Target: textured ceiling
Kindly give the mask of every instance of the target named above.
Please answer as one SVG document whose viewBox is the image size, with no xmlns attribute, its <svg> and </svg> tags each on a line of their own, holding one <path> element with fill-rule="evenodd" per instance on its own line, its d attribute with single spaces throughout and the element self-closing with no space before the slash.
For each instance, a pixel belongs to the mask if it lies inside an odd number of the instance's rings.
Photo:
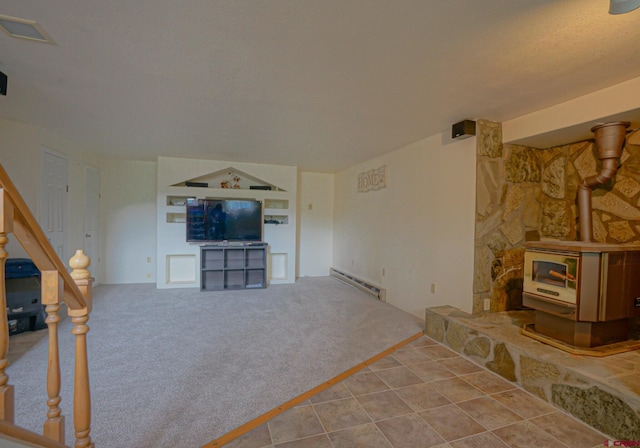
<svg viewBox="0 0 640 448">
<path fill-rule="evenodd" d="M 293 165 L 309 170 L 334 172 L 451 128 L 451 124 L 467 118 L 504 121 L 640 76 L 640 10 L 621 16 L 608 16 L 608 0 L 267 0 L 178 0 L 65 0 L 0 0 L 0 14 L 38 21 L 58 45 L 38 43 L 0 35 L 0 70 L 9 76 L 8 96 L 0 98 L 0 117 L 39 125 L 106 157 L 153 160 L 157 155 Z"/>
</svg>

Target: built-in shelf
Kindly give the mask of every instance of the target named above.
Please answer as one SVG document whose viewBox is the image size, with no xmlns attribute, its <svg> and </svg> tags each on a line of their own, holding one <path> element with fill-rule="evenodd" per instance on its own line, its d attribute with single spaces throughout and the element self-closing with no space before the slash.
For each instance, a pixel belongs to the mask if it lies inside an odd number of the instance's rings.
<svg viewBox="0 0 640 448">
<path fill-rule="evenodd" d="M 267 209 L 288 209 L 289 207 L 289 201 L 284 199 L 265 199 L 264 202 L 264 208 Z"/>
<path fill-rule="evenodd" d="M 285 199 L 275 199 L 272 198 L 264 200 L 264 206 L 265 210 L 278 211 L 282 211 L 286 212 L 289 207 L 289 201 Z M 276 213 L 269 213 L 264 215 L 264 223 L 268 225 L 279 225 L 283 224 L 285 225 L 289 223 L 289 216 L 284 214 Z"/>
<path fill-rule="evenodd" d="M 186 223 L 186 213 L 167 213 L 166 216 L 166 222 L 169 223 Z"/>
<path fill-rule="evenodd" d="M 242 171 L 230 166 L 224 169 L 217 170 L 208 174 L 185 180 L 171 185 L 173 187 L 183 186 L 187 187 L 206 188 L 229 189 L 252 190 L 285 191 L 281 188 Z"/>
<path fill-rule="evenodd" d="M 192 196 L 176 196 L 170 195 L 166 197 L 166 205 L 169 206 L 185 206 L 187 202 L 188 199 L 193 198 Z"/>
<path fill-rule="evenodd" d="M 272 224 L 276 225 L 283 224 L 288 224 L 289 222 L 289 217 L 286 215 L 265 215 L 264 218 L 264 223 L 267 224 Z"/>
</svg>

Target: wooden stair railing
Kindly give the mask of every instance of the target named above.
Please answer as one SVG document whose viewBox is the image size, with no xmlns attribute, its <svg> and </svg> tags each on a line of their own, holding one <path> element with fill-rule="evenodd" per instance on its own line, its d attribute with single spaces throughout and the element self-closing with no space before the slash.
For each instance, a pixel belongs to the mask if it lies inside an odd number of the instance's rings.
<svg viewBox="0 0 640 448">
<path fill-rule="evenodd" d="M 13 234 L 41 273 L 42 303 L 45 307 L 49 338 L 47 377 L 48 410 L 43 428 L 43 436 L 64 445 L 64 435 L 65 419 L 60 410 L 60 372 L 58 342 L 58 331 L 60 299 L 68 306 L 68 313 L 74 325 L 72 332 L 75 336 L 74 414 L 75 448 L 89 448 L 94 446 L 90 436 L 91 407 L 86 335 L 89 330 L 87 324 L 92 305 L 92 279 L 87 269 L 90 259 L 80 250 L 69 260 L 73 271 L 69 273 L 2 166 L 0 164 L 0 310 L 6 310 L 5 265 L 8 255 L 5 249 L 9 234 Z M 14 387 L 8 384 L 8 377 L 5 371 L 8 365 L 7 356 L 9 341 L 8 323 L 5 315 L 0 321 L 0 420 L 10 424 L 14 424 Z"/>
</svg>

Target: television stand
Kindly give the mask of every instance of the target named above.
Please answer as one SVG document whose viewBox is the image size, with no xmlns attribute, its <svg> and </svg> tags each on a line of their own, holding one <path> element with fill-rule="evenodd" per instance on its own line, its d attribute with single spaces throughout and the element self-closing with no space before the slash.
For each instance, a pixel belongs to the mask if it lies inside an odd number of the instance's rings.
<svg viewBox="0 0 640 448">
<path fill-rule="evenodd" d="M 201 273 L 200 287 L 201 291 L 210 290 L 258 289 L 267 287 L 267 265 L 266 265 L 268 245 L 247 245 L 213 245 L 201 246 L 200 251 Z"/>
</svg>

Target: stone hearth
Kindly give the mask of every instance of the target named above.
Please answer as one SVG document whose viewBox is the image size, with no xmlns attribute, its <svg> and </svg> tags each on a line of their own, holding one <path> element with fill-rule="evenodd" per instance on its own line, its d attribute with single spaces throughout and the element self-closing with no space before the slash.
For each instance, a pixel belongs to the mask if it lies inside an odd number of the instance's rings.
<svg viewBox="0 0 640 448">
<path fill-rule="evenodd" d="M 621 440 L 640 440 L 640 350 L 603 357 L 573 355 L 544 344 L 521 334 L 521 327 L 534 321 L 533 311 L 526 310 L 468 314 L 448 305 L 426 309 L 426 334 L 471 360 L 493 371 L 524 389 L 572 415 L 613 438 Z"/>
</svg>

